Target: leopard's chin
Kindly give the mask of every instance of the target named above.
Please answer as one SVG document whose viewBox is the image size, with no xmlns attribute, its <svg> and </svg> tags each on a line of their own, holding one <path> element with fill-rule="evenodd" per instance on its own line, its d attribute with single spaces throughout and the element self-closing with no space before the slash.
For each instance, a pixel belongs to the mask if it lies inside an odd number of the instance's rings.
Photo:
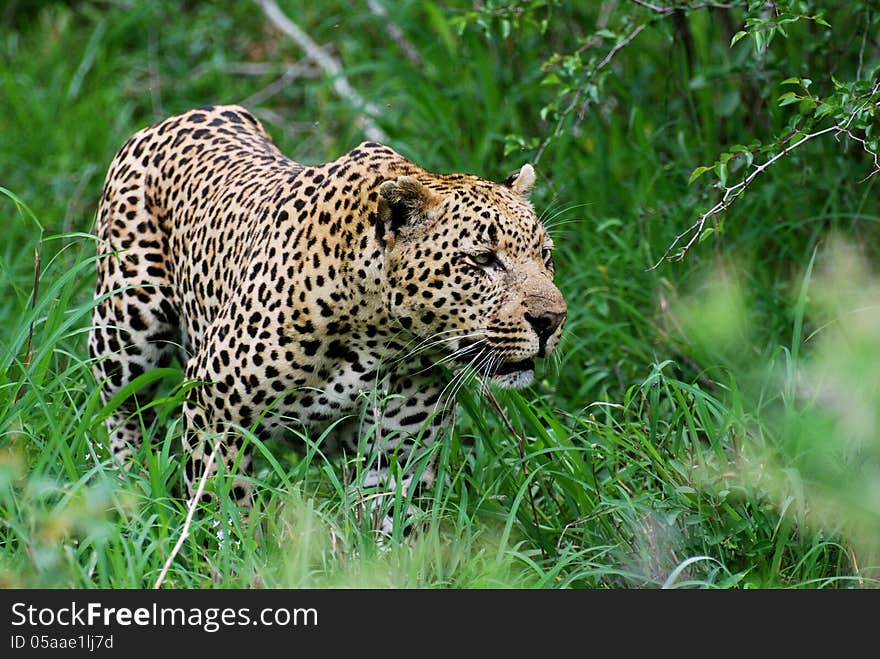
<svg viewBox="0 0 880 659">
<path fill-rule="evenodd" d="M 529 386 L 534 380 L 534 367 L 530 368 L 502 373 L 496 373 L 489 376 L 490 382 L 498 387 L 510 389 L 517 389 Z"/>
</svg>

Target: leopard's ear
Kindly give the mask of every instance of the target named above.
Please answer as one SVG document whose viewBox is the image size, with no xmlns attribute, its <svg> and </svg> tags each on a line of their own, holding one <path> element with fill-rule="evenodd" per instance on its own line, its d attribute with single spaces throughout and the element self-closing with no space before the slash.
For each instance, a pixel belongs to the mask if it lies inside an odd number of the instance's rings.
<svg viewBox="0 0 880 659">
<path fill-rule="evenodd" d="M 394 180 L 388 180 L 382 183 L 379 188 L 379 193 L 387 208 L 385 220 L 389 223 L 390 229 L 394 232 L 405 226 L 414 225 L 424 220 L 430 208 L 437 204 L 439 200 L 438 195 L 429 189 L 412 176 L 402 176 Z"/>
<path fill-rule="evenodd" d="M 526 198 L 528 197 L 534 185 L 536 178 L 535 171 L 531 164 L 527 163 L 518 170 L 512 174 L 508 178 L 504 180 L 502 184 L 510 188 L 515 192 Z"/>
</svg>

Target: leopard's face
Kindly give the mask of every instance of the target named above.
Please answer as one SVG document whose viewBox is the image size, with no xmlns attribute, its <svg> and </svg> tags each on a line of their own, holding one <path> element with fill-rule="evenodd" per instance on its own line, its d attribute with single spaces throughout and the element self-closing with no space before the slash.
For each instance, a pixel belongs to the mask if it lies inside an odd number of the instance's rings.
<svg viewBox="0 0 880 659">
<path fill-rule="evenodd" d="M 387 243 L 383 296 L 389 315 L 414 336 L 412 347 L 431 352 L 435 359 L 453 369 L 468 366 L 495 384 L 512 388 L 527 386 L 534 378 L 535 358 L 549 355 L 558 344 L 566 314 L 566 303 L 553 281 L 552 242 L 526 197 L 534 175 L 529 165 L 505 184 L 495 184 L 472 177 L 452 177 L 421 183 L 408 176 L 382 184 L 382 195 L 386 202 L 386 224 L 391 235 Z"/>
</svg>

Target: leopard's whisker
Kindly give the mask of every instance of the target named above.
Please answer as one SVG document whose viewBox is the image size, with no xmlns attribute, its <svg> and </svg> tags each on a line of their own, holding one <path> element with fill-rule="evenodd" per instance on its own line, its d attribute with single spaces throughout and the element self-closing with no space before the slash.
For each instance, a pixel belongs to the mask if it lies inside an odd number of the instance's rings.
<svg viewBox="0 0 880 659">
<path fill-rule="evenodd" d="M 462 369 L 463 376 L 459 380 L 453 387 L 448 397 L 448 400 L 454 400 L 461 388 L 471 379 L 476 375 L 484 373 L 486 378 L 490 378 L 492 371 L 497 364 L 493 362 L 502 361 L 503 357 L 492 350 L 483 355 L 481 350 L 469 363 L 466 368 Z"/>
<path fill-rule="evenodd" d="M 472 377 L 477 368 L 479 368 L 485 358 L 491 357 L 492 353 L 484 347 L 480 349 L 469 362 L 456 372 L 450 380 L 444 387 L 439 396 L 434 408 L 436 410 L 444 400 L 444 396 L 447 402 L 454 399 L 454 393 L 458 391 L 463 384 Z M 453 395 L 446 396 L 446 393 L 451 387 Z M 444 403 L 442 408 L 446 408 L 446 403 Z"/>
<path fill-rule="evenodd" d="M 437 361 L 428 364 L 416 371 L 409 373 L 410 376 L 421 374 L 429 371 L 437 366 L 443 365 L 448 362 L 454 360 L 462 354 L 464 354 L 487 339 L 481 338 L 479 341 L 459 348 L 451 354 L 444 357 Z"/>
<path fill-rule="evenodd" d="M 446 334 L 461 331 L 459 330 L 448 330 L 443 332 L 439 332 L 426 339 L 421 340 L 420 343 L 405 354 L 398 357 L 396 355 L 391 363 L 395 364 L 406 360 L 420 353 L 426 352 L 443 344 L 449 342 L 468 339 L 481 336 L 485 332 L 479 331 L 464 333 L 438 338 L 442 334 Z M 411 343 L 417 339 L 413 339 Z"/>
<path fill-rule="evenodd" d="M 487 338 L 484 337 L 473 343 L 461 347 L 449 354 L 436 361 L 434 365 L 441 365 L 457 359 L 471 350 L 484 343 L 488 342 Z"/>
</svg>

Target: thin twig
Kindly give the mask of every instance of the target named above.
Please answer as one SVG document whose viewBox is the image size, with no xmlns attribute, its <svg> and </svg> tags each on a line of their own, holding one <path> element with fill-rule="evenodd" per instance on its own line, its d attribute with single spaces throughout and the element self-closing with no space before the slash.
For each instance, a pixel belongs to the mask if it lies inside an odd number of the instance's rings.
<svg viewBox="0 0 880 659">
<path fill-rule="evenodd" d="M 252 107 L 257 105 L 286 89 L 292 81 L 312 71 L 312 67 L 307 64 L 298 64 L 286 67 L 281 76 L 265 87 L 242 101 L 241 104 L 247 107 Z"/>
<path fill-rule="evenodd" d="M 622 39 L 615 44 L 609 51 L 589 72 L 585 80 L 577 90 L 573 92 L 572 99 L 566 108 L 560 113 L 553 131 L 540 144 L 537 149 L 533 164 L 537 165 L 547 147 L 561 135 L 566 119 L 576 107 L 578 123 L 585 116 L 591 102 L 589 95 L 585 95 L 585 90 L 596 78 L 602 69 L 609 65 L 618 53 L 634 41 L 639 34 L 647 27 L 653 23 L 679 11 L 688 11 L 708 8 L 723 9 L 745 8 L 749 5 L 745 2 L 733 2 L 729 3 L 715 2 L 699 2 L 692 4 L 681 4 L 669 6 L 656 5 L 644 0 L 631 0 L 636 4 L 654 12 L 657 16 L 637 25 Z M 576 53 L 580 53 L 590 47 L 596 45 L 594 40 L 588 40 L 577 49 Z"/>
<path fill-rule="evenodd" d="M 667 7 L 654 5 L 644 0 L 631 0 L 636 4 L 657 13 L 661 13 L 665 14 L 674 11 L 674 8 Z"/>
<path fill-rule="evenodd" d="M 544 152 L 551 142 L 561 135 L 564 123 L 575 107 L 579 107 L 578 114 L 579 118 L 584 117 L 589 101 L 589 97 L 581 105 L 582 90 L 593 81 L 601 70 L 606 67 L 619 52 L 633 41 L 650 23 L 651 21 L 637 25 L 623 40 L 622 38 L 590 72 L 584 84 L 575 92 L 571 102 L 560 115 L 552 134 L 546 137 L 539 146 L 533 161 L 534 166 L 538 164 Z"/>
<path fill-rule="evenodd" d="M 617 55 L 617 53 L 628 45 L 647 27 L 648 23 L 644 23 L 639 25 L 622 41 L 616 44 L 597 65 L 596 70 L 597 72 L 609 64 L 613 58 Z M 578 119 L 582 120 L 586 113 L 587 108 L 589 104 L 589 99 L 588 97 L 578 111 Z"/>
<path fill-rule="evenodd" d="M 290 64 L 275 62 L 233 62 L 223 63 L 207 62 L 199 65 L 192 70 L 191 77 L 195 78 L 203 76 L 209 73 L 218 72 L 235 75 L 260 76 L 271 74 L 283 75 L 289 69 L 294 67 L 300 77 L 309 78 L 319 78 L 323 71 L 312 62 L 298 62 Z"/>
<path fill-rule="evenodd" d="M 707 220 L 725 210 L 740 196 L 745 192 L 754 179 L 778 160 L 806 142 L 817 137 L 839 129 L 837 125 L 804 136 L 794 144 L 787 145 L 784 149 L 764 163 L 757 165 L 752 173 L 737 184 L 725 188 L 721 200 L 711 208 L 700 215 L 696 222 L 674 239 L 662 256 L 649 270 L 655 269 L 668 257 L 673 260 L 681 260 L 699 238 Z M 693 232 L 687 243 L 673 256 L 669 256 L 671 252 L 685 237 Z"/>
<path fill-rule="evenodd" d="M 337 94 L 355 107 L 364 110 L 359 120 L 362 125 L 365 136 L 370 140 L 382 142 L 387 140 L 385 133 L 375 124 L 374 119 L 381 115 L 381 109 L 376 105 L 366 101 L 360 95 L 350 84 L 344 74 L 340 63 L 283 13 L 274 0 L 255 0 L 275 27 L 295 41 L 299 47 L 303 49 L 308 57 L 324 70 Z"/>
<path fill-rule="evenodd" d="M 530 485 L 528 482 L 529 476 L 529 472 L 525 456 L 524 441 L 521 435 L 516 430 L 506 415 L 492 392 L 488 387 L 484 387 L 484 393 L 513 436 L 517 439 L 523 473 L 526 481 L 526 487 L 533 518 L 533 522 L 537 530 L 539 527 L 539 521 L 533 493 Z M 548 557 L 543 547 L 541 547 L 542 556 L 546 559 Z"/>
<path fill-rule="evenodd" d="M 373 419 L 373 426 L 374 440 L 373 445 L 375 449 L 375 468 L 378 474 L 382 467 L 382 460 L 383 456 L 382 449 L 382 412 L 377 403 L 372 409 Z M 381 528 L 381 506 L 377 505 L 372 508 L 373 515 L 371 518 L 375 529 Z M 386 475 L 391 475 L 391 460 L 387 459 L 388 465 L 386 469 Z M 386 479 L 385 486 L 387 486 L 391 483 Z M 393 496 L 394 492 L 388 492 L 389 496 Z M 381 496 L 377 503 L 378 504 L 382 497 Z"/>
<path fill-rule="evenodd" d="M 848 549 L 851 561 L 858 580 L 859 585 L 862 586 L 864 585 L 864 579 L 858 564 L 854 549 L 850 546 Z"/>
<path fill-rule="evenodd" d="M 730 3 L 712 2 L 700 2 L 692 4 L 684 3 L 676 5 L 666 6 L 652 4 L 643 0 L 630 0 L 636 4 L 657 13 L 665 15 L 678 11 L 689 11 L 707 8 L 723 9 L 748 8 L 747 2 L 734 2 Z"/>
<path fill-rule="evenodd" d="M 703 212 L 693 224 L 676 236 L 661 257 L 649 270 L 655 270 L 665 259 L 681 261 L 700 237 L 707 221 L 711 218 L 728 209 L 746 190 L 755 179 L 777 161 L 805 143 L 817 137 L 831 133 L 837 138 L 842 134 L 859 143 L 865 151 L 873 157 L 873 169 L 863 181 L 880 172 L 880 154 L 870 149 L 865 139 L 855 134 L 850 127 L 856 116 L 870 107 L 880 108 L 880 99 L 871 103 L 867 100 L 853 109 L 844 121 L 814 132 L 803 135 L 795 131 L 778 142 L 786 145 L 781 151 L 762 164 L 755 165 L 753 171 L 741 181 L 724 189 L 721 199 L 707 211 Z M 868 99 L 880 93 L 880 81 L 871 90 L 860 98 Z M 688 241 L 672 256 L 672 251 L 689 235 Z M 796 142 L 786 144 L 799 135 L 802 135 Z"/>
<path fill-rule="evenodd" d="M 150 29 L 148 36 L 148 62 L 149 84 L 153 114 L 157 118 L 165 117 L 165 112 L 161 95 L 161 80 L 159 70 L 157 36 L 155 29 Z"/>
<path fill-rule="evenodd" d="M 161 586 L 174 559 L 181 549 L 183 544 L 188 537 L 195 510 L 202 495 L 212 466 L 223 435 L 217 437 L 213 446 L 213 450 L 205 464 L 204 471 L 200 480 L 196 491 L 191 499 L 188 503 L 188 510 L 183 530 L 175 545 L 166 561 L 158 578 L 153 588 L 157 589 Z"/>
<path fill-rule="evenodd" d="M 421 66 L 423 62 L 416 48 L 406 37 L 400 27 L 389 19 L 386 7 L 377 0 L 367 0 L 367 4 L 370 11 L 374 14 L 386 20 L 385 26 L 393 41 L 398 44 L 405 57 L 413 64 Z"/>
<path fill-rule="evenodd" d="M 35 249 L 34 266 L 34 280 L 30 306 L 32 314 L 36 307 L 39 290 L 41 272 L 42 238 Z M 31 318 L 28 335 L 25 348 L 25 353 L 22 362 L 22 368 L 25 373 L 31 362 L 32 354 L 32 346 L 35 324 L 35 319 Z M 27 377 L 26 373 L 16 393 L 15 398 L 16 403 L 20 399 L 23 394 L 25 389 Z"/>
<path fill-rule="evenodd" d="M 864 55 L 868 33 L 870 29 L 870 8 L 866 8 L 865 13 L 865 29 L 862 35 L 862 39 L 859 51 L 858 60 L 858 65 L 856 73 L 856 78 L 857 80 L 861 79 L 862 69 L 863 71 Z"/>
</svg>

